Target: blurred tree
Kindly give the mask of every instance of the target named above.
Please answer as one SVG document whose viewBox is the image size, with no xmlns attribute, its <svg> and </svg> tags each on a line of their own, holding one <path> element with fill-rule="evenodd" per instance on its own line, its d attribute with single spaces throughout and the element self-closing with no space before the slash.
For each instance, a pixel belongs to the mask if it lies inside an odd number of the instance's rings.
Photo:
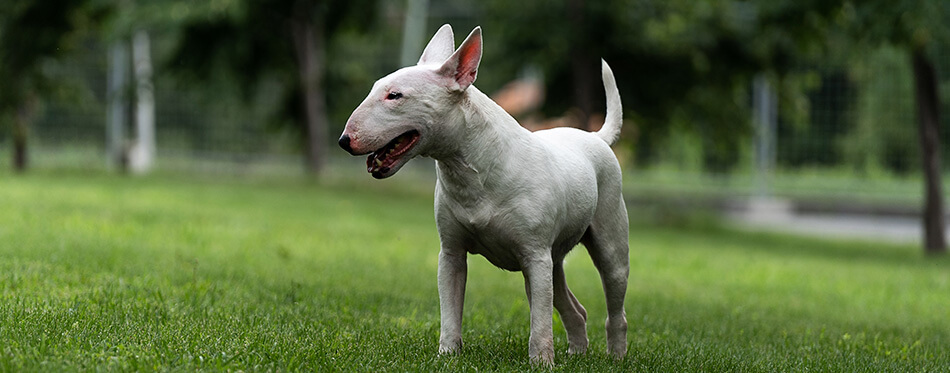
<svg viewBox="0 0 950 373">
<path fill-rule="evenodd" d="M 585 117 L 601 106 L 603 99 L 599 87 L 599 58 L 603 57 L 614 66 L 628 117 L 632 117 L 638 126 L 636 153 L 641 165 L 650 161 L 662 139 L 672 131 L 688 131 L 700 134 L 706 170 L 727 170 L 738 162 L 739 150 L 750 131 L 748 88 L 753 75 L 764 72 L 783 80 L 792 78 L 793 69 L 800 61 L 820 54 L 824 50 L 826 31 L 833 16 L 840 10 L 841 3 L 813 0 L 806 1 L 660 0 L 611 0 L 605 1 L 559 0 L 540 2 L 515 2 L 493 0 L 486 3 L 487 12 L 494 16 L 489 20 L 505 42 L 499 42 L 509 55 L 522 54 L 546 71 L 548 91 L 564 94 L 549 94 L 544 108 L 549 111 L 565 107 L 578 107 Z M 782 91 L 781 100 L 798 99 Z M 796 109 L 798 104 L 782 105 Z"/>
<path fill-rule="evenodd" d="M 7 0 L 0 11 L 0 83 L 0 124 L 4 124 L 11 129 L 13 142 L 13 167 L 20 173 L 28 167 L 28 156 L 27 142 L 29 125 L 42 97 L 56 86 L 57 82 L 48 76 L 47 63 L 61 56 L 77 44 L 81 35 L 94 29 L 109 12 L 108 8 L 94 1 L 78 0 L 51 0 L 47 1 Z"/>
<path fill-rule="evenodd" d="M 886 44 L 905 49 L 911 62 L 918 123 L 918 135 L 925 185 L 925 196 L 923 216 L 925 252 L 931 254 L 946 253 L 946 246 L 940 160 L 939 113 L 940 103 L 936 70 L 931 54 L 935 45 L 947 45 L 950 41 L 950 2 L 935 0 L 867 0 L 863 1 L 847 1 L 844 16 L 855 38 L 877 44 Z"/>
<path fill-rule="evenodd" d="M 240 0 L 226 2 L 227 10 L 185 20 L 176 49 L 169 61 L 169 66 L 199 80 L 207 80 L 224 70 L 232 72 L 249 99 L 262 82 L 265 76 L 276 79 L 284 92 L 284 109 L 277 114 L 277 121 L 296 124 L 305 140 L 305 156 L 309 172 L 318 173 L 325 164 L 328 130 L 326 86 L 327 62 L 326 52 L 330 39 L 346 30 L 366 30 L 372 23 L 377 6 L 375 0 L 330 1 L 322 0 Z"/>
</svg>

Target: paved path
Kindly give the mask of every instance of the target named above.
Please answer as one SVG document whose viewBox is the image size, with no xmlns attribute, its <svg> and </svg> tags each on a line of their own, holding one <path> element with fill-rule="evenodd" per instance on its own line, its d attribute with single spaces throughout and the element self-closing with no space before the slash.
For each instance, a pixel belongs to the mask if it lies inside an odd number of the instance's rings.
<svg viewBox="0 0 950 373">
<path fill-rule="evenodd" d="M 734 214 L 729 217 L 732 222 L 741 227 L 750 229 L 776 231 L 821 236 L 845 238 L 856 238 L 870 240 L 884 240 L 896 242 L 919 242 L 922 236 L 920 219 L 900 217 L 887 217 L 829 214 L 794 214 L 783 217 L 759 217 L 748 214 Z"/>
<path fill-rule="evenodd" d="M 906 243 L 920 242 L 922 235 L 921 221 L 918 217 L 841 213 L 800 213 L 792 211 L 785 201 L 759 201 L 744 209 L 734 210 L 725 214 L 730 222 L 744 229 L 763 230 L 831 237 L 876 241 L 881 240 Z"/>
</svg>

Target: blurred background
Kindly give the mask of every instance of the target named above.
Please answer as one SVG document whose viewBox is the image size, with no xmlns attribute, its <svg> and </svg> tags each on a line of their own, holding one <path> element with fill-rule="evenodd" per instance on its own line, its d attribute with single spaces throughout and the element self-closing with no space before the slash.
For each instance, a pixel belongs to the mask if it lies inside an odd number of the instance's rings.
<svg viewBox="0 0 950 373">
<path fill-rule="evenodd" d="M 334 145 L 346 120 L 377 78 L 416 61 L 429 37 L 445 22 L 453 26 L 458 44 L 476 24 L 482 26 L 486 45 L 477 84 L 530 129 L 571 126 L 593 130 L 602 122 L 605 103 L 599 68 L 602 57 L 614 68 L 624 105 L 625 122 L 622 141 L 614 147 L 623 167 L 628 202 L 662 220 L 691 219 L 697 212 L 750 227 L 921 242 L 929 252 L 945 251 L 943 172 L 950 162 L 944 144 L 950 135 L 950 2 L 939 0 L 553 0 L 549 1 L 453 0 L 446 1 L 186 0 L 5 0 L 0 8 L 0 158 L 5 178 L 20 172 L 84 170 L 136 174 L 164 171 L 199 174 L 304 175 L 320 178 L 349 173 L 361 178 L 364 159 L 349 156 Z M 396 178 L 434 179 L 430 160 L 419 161 Z"/>
</svg>

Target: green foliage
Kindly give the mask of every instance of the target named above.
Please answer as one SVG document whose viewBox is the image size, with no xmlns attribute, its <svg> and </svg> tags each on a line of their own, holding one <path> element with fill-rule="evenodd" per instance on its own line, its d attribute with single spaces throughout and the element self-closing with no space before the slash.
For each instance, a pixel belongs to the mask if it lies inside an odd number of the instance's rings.
<svg viewBox="0 0 950 373">
<path fill-rule="evenodd" d="M 305 129 L 302 90 L 291 30 L 291 22 L 296 18 L 312 20 L 327 39 L 322 48 L 334 48 L 336 40 L 357 33 L 364 33 L 373 27 L 377 5 L 375 0 L 345 1 L 270 1 L 247 0 L 221 2 L 221 7 L 194 13 L 192 17 L 182 17 L 177 26 L 180 30 L 175 48 L 165 65 L 179 72 L 185 81 L 206 82 L 221 79 L 235 82 L 245 101 L 253 101 L 265 86 L 269 94 L 277 97 L 276 109 L 269 120 L 277 127 L 288 126 L 303 134 Z M 328 70 L 328 79 L 322 88 L 328 92 L 344 91 L 353 82 L 341 81 L 336 76 L 345 75 L 354 68 L 344 63 L 330 63 L 320 67 Z M 339 118 L 343 106 L 338 104 L 337 98 L 328 94 L 329 107 L 335 108 L 330 117 Z M 329 52 L 330 61 L 337 62 Z"/>
<path fill-rule="evenodd" d="M 56 87 L 56 82 L 51 79 L 44 64 L 61 56 L 74 48 L 84 34 L 92 29 L 108 15 L 108 8 L 97 6 L 90 1 L 56 0 L 46 1 L 12 0 L 5 2 L 0 14 L 0 81 L 4 87 L 0 91 L 0 121 L 6 120 L 24 105 L 39 98 Z"/>
<path fill-rule="evenodd" d="M 864 39 L 874 43 L 898 45 L 912 49 L 950 43 L 950 26 L 946 21 L 950 14 L 950 3 L 943 1 L 921 0 L 902 0 L 896 1 L 880 0 L 866 1 L 845 1 L 846 6 L 841 21 L 854 30 L 856 39 Z"/>
<path fill-rule="evenodd" d="M 337 178 L 317 184 L 291 181 L 186 180 L 179 177 L 123 178 L 117 176 L 35 174 L 0 181 L 0 314 L 0 371 L 99 370 L 523 371 L 531 369 L 527 361 L 528 311 L 521 275 L 499 271 L 480 257 L 471 256 L 463 335 L 466 344 L 461 355 L 440 357 L 436 355 L 439 324 L 436 278 L 438 241 L 431 209 L 431 187 L 406 186 L 418 180 L 396 178 L 380 185 Z M 708 226 L 689 229 L 634 225 L 631 230 L 631 274 L 627 305 L 630 350 L 626 359 L 617 363 L 605 354 L 604 305 L 599 278 L 582 247 L 568 257 L 566 272 L 570 285 L 589 313 L 590 353 L 585 356 L 566 356 L 566 337 L 558 320 L 555 325 L 557 371 L 936 371 L 948 365 L 950 262 L 924 259 L 913 247 L 873 243 L 839 242 L 736 232 Z"/>
</svg>

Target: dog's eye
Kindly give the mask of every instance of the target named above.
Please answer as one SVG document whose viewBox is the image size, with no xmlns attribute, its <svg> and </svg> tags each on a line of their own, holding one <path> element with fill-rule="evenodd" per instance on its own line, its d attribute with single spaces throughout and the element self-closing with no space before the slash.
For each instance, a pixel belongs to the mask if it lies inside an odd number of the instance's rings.
<svg viewBox="0 0 950 373">
<path fill-rule="evenodd" d="M 386 98 L 388 100 L 395 100 L 403 97 L 403 94 L 398 92 L 390 92 Z"/>
</svg>

